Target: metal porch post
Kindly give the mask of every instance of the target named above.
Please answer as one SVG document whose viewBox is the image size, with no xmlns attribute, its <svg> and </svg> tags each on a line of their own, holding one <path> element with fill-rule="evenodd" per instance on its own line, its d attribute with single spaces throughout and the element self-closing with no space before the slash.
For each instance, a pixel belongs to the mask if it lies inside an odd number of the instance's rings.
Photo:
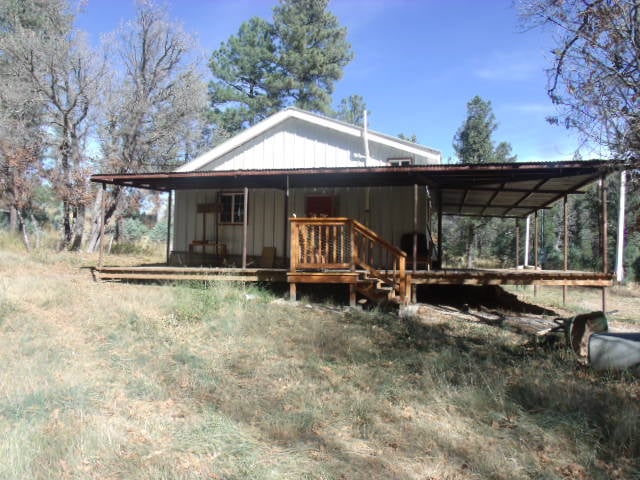
<svg viewBox="0 0 640 480">
<path fill-rule="evenodd" d="M 287 255 L 288 238 L 287 233 L 288 228 L 289 196 L 289 187 L 290 189 L 289 181 L 289 177 L 287 174 L 286 178 L 286 182 L 284 200 L 283 228 L 283 250 L 282 255 L 285 260 Z"/>
<path fill-rule="evenodd" d="M 520 246 L 520 227 L 519 225 L 518 218 L 515 218 L 515 268 L 517 269 L 519 264 Z"/>
<path fill-rule="evenodd" d="M 247 229 L 248 223 L 248 187 L 244 187 L 244 200 L 243 223 L 243 236 L 242 259 L 242 270 L 246 269 L 247 265 L 247 233 L 248 227 Z"/>
<path fill-rule="evenodd" d="M 414 190 L 413 221 L 413 241 L 412 252 L 413 272 L 415 275 L 417 268 L 417 259 L 418 223 L 418 185 L 414 183 Z"/>
<path fill-rule="evenodd" d="M 425 205 L 426 213 L 426 227 L 425 232 L 427 236 L 428 247 L 427 251 L 428 259 L 426 267 L 427 271 L 431 271 L 432 267 L 433 240 L 432 229 L 432 206 L 430 193 L 428 188 L 425 184 L 425 197 L 426 201 Z"/>
<path fill-rule="evenodd" d="M 618 215 L 617 239 L 616 252 L 616 279 L 618 283 L 622 283 L 624 279 L 624 245 L 625 211 L 626 189 L 626 173 L 624 170 L 620 172 L 620 189 Z"/>
<path fill-rule="evenodd" d="M 438 193 L 438 208 L 437 219 L 438 249 L 438 268 L 441 269 L 443 268 L 443 261 L 442 238 L 442 192 L 439 188 Z"/>
<path fill-rule="evenodd" d="M 539 264 L 539 230 L 538 213 L 538 209 L 534 213 L 534 270 L 538 270 Z M 537 284 L 534 284 L 534 296 L 538 296 L 538 290 L 539 288 Z"/>
<path fill-rule="evenodd" d="M 166 247 L 166 262 L 168 266 L 170 264 L 171 244 L 171 235 L 172 213 L 172 209 L 173 191 L 169 190 L 168 194 L 167 219 Z"/>
<path fill-rule="evenodd" d="M 602 215 L 602 246 L 603 268 L 603 273 L 607 274 L 609 270 L 608 253 L 608 226 L 607 191 L 606 177 L 604 174 L 601 178 L 601 193 Z M 607 299 L 607 287 L 602 287 L 602 311 L 606 313 Z"/>
<path fill-rule="evenodd" d="M 564 271 L 568 271 L 568 208 L 567 195 L 563 199 L 563 267 Z M 565 283 L 563 286 L 563 305 L 566 305 L 568 287 Z"/>
<path fill-rule="evenodd" d="M 102 183 L 101 199 L 100 206 L 100 229 L 99 252 L 98 267 L 101 268 L 103 267 L 104 250 L 104 241 L 105 219 L 105 208 L 106 188 L 106 184 Z"/>
</svg>

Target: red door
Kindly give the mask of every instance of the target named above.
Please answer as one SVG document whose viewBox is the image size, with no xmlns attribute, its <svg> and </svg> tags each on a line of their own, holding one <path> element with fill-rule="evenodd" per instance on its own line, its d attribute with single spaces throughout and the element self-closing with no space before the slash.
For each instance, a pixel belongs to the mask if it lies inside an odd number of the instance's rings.
<svg viewBox="0 0 640 480">
<path fill-rule="evenodd" d="M 306 217 L 330 217 L 334 215 L 334 197 L 329 195 L 310 195 L 306 197 Z"/>
</svg>

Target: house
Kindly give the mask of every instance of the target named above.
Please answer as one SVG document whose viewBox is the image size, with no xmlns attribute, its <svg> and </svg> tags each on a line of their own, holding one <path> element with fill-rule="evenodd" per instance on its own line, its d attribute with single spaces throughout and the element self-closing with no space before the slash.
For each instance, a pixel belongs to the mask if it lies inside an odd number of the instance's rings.
<svg viewBox="0 0 640 480">
<path fill-rule="evenodd" d="M 223 271 L 235 278 L 288 280 L 294 297 L 297 283 L 343 283 L 349 286 L 352 304 L 357 292 L 372 298 L 393 297 L 407 301 L 413 285 L 440 283 L 537 283 L 606 286 L 612 282 L 608 272 L 448 272 L 432 267 L 441 265 L 443 240 L 441 233 L 442 215 L 467 215 L 521 218 L 544 208 L 608 174 L 626 167 L 622 162 L 603 161 L 462 165 L 443 165 L 437 150 L 291 107 L 269 117 L 172 172 L 122 175 L 101 174 L 92 176 L 94 182 L 175 193 L 174 215 L 168 261 L 175 269 L 195 265 L 211 267 L 207 274 Z M 146 273 L 100 268 L 102 278 L 135 278 Z M 173 276 L 194 275 L 193 269 L 171 270 Z"/>
</svg>

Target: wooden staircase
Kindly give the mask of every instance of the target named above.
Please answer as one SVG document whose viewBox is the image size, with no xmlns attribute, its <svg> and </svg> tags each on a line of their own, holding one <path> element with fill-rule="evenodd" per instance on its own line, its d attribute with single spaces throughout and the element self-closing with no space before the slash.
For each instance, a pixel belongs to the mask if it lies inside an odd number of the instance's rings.
<svg viewBox="0 0 640 480">
<path fill-rule="evenodd" d="M 291 263 L 288 278 L 290 284 L 291 297 L 295 299 L 296 283 L 345 283 L 350 285 L 350 303 L 355 304 L 356 292 L 374 302 L 392 301 L 400 303 L 408 302 L 408 290 L 406 266 L 406 253 L 388 242 L 373 231 L 356 220 L 340 217 L 336 218 L 291 218 Z"/>
<path fill-rule="evenodd" d="M 401 303 L 401 301 L 396 291 L 393 287 L 386 284 L 378 278 L 369 277 L 367 274 L 363 274 L 363 275 L 356 284 L 356 291 L 361 295 L 370 301 L 376 304 L 380 304 L 391 301 Z"/>
</svg>

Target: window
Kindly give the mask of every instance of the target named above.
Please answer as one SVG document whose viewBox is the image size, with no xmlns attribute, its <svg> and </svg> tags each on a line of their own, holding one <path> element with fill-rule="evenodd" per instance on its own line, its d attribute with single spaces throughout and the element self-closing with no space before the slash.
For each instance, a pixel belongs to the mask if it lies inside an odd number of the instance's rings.
<svg viewBox="0 0 640 480">
<path fill-rule="evenodd" d="M 390 166 L 398 167 L 411 166 L 413 163 L 413 158 L 409 157 L 397 157 L 395 158 L 388 158 L 387 161 Z"/>
<path fill-rule="evenodd" d="M 236 192 L 232 193 L 220 193 L 220 214 L 219 219 L 220 223 L 231 223 L 233 224 L 244 223 L 244 194 L 240 192 Z"/>
</svg>

